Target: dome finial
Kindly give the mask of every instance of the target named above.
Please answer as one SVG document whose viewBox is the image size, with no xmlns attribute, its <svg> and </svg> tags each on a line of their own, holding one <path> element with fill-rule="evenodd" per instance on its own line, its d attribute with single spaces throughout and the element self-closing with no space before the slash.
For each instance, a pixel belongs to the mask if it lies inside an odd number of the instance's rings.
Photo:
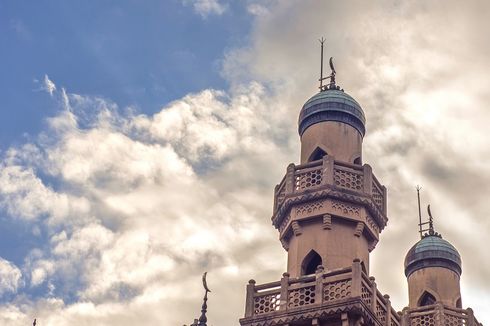
<svg viewBox="0 0 490 326">
<path fill-rule="evenodd" d="M 442 237 L 439 233 L 435 232 L 433 218 L 430 208 L 430 203 L 427 207 L 427 211 L 429 216 L 429 220 L 426 222 L 422 222 L 421 210 L 420 197 L 420 190 L 422 189 L 418 184 L 416 188 L 417 192 L 418 202 L 419 224 L 419 232 L 421 239 L 422 239 L 427 236 L 433 236 Z M 428 228 L 422 228 L 426 225 L 428 225 Z M 423 233 L 426 232 L 425 234 Z"/>
<path fill-rule="evenodd" d="M 331 70 L 331 74 L 328 76 L 324 77 L 323 74 L 323 66 L 324 48 L 325 38 L 322 37 L 319 41 L 321 45 L 321 59 L 320 76 L 319 80 L 320 84 L 319 88 L 321 92 L 330 89 L 335 89 L 339 91 L 340 87 L 336 86 L 335 78 L 336 72 L 333 63 L 333 57 L 330 57 L 329 62 L 329 63 Z M 327 85 L 323 86 L 323 81 L 327 79 L 330 79 L 330 83 Z"/>
</svg>

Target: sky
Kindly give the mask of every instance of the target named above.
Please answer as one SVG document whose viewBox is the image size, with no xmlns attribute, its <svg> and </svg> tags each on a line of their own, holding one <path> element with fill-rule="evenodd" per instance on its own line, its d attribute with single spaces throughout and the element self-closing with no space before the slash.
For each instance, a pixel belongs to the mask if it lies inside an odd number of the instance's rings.
<svg viewBox="0 0 490 326">
<path fill-rule="evenodd" d="M 390 295 L 393 306 L 399 311 L 409 303 L 403 268 L 404 255 L 418 239 L 415 185 L 422 185 L 422 204 L 431 204 L 437 230 L 458 249 L 463 259 L 462 290 L 463 307 L 472 307 L 479 322 L 490 324 L 490 264 L 486 245 L 490 227 L 490 138 L 487 130 L 490 123 L 490 38 L 490 5 L 485 1 L 403 1 L 174 0 L 76 1 L 47 0 L 42 2 L 0 1 L 0 325 L 29 325 L 35 317 L 40 325 L 188 325 L 198 316 L 202 298 L 201 274 L 208 270 L 210 325 L 237 325 L 244 312 L 245 286 L 251 277 L 260 283 L 278 280 L 286 268 L 286 255 L 271 224 L 273 187 L 281 180 L 289 163 L 299 161 L 298 113 L 303 103 L 317 91 L 320 37 L 326 37 L 326 56 L 334 56 L 338 84 L 360 103 L 368 119 L 362 157 L 388 190 L 388 224 L 371 256 L 371 271 L 381 291 Z"/>
</svg>

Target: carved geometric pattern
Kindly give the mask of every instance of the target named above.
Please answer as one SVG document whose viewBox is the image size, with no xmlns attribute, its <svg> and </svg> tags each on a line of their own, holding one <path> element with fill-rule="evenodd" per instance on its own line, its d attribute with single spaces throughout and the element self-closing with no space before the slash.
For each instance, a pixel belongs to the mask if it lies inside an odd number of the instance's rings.
<svg viewBox="0 0 490 326">
<path fill-rule="evenodd" d="M 435 324 L 434 315 L 432 314 L 428 315 L 424 315 L 420 316 L 412 317 L 410 323 L 411 326 L 434 326 Z"/>
<path fill-rule="evenodd" d="M 363 176 L 364 175 L 351 172 L 338 169 L 335 169 L 334 176 L 335 185 L 342 187 L 359 191 L 362 190 L 363 186 Z"/>
<path fill-rule="evenodd" d="M 371 294 L 369 290 L 366 286 L 363 285 L 361 291 L 361 298 L 364 303 L 369 307 L 371 306 Z"/>
<path fill-rule="evenodd" d="M 382 209 L 383 207 L 383 196 L 381 191 L 378 187 L 376 183 L 373 180 L 372 189 L 372 196 L 375 203 L 378 207 L 378 208 Z"/>
<path fill-rule="evenodd" d="M 324 284 L 324 292 L 323 290 L 324 301 L 332 301 L 352 296 L 351 295 L 351 281 L 349 280 L 343 280 L 345 281 L 340 281 L 329 283 Z"/>
<path fill-rule="evenodd" d="M 374 220 L 368 215 L 366 217 L 366 222 L 374 231 L 379 233 L 379 228 Z"/>
<path fill-rule="evenodd" d="M 268 294 L 270 295 L 266 295 L 255 297 L 254 300 L 254 313 L 257 314 L 265 313 L 279 310 L 280 294 Z"/>
<path fill-rule="evenodd" d="M 322 169 L 316 169 L 318 170 L 307 171 L 309 172 L 299 173 L 295 178 L 295 189 L 298 190 L 303 190 L 311 187 L 321 185 L 323 176 Z"/>
<path fill-rule="evenodd" d="M 333 201 L 332 204 L 332 209 L 339 211 L 345 214 L 349 214 L 357 216 L 360 216 L 360 208 L 353 205 L 346 204 L 341 202 Z"/>
<path fill-rule="evenodd" d="M 447 315 L 446 313 L 444 316 L 444 325 L 447 326 L 460 326 L 467 325 L 467 320 L 461 316 Z"/>
<path fill-rule="evenodd" d="M 376 308 L 376 315 L 379 320 L 384 324 L 386 320 L 386 311 L 377 301 Z"/>
<path fill-rule="evenodd" d="M 390 326 L 398 326 L 401 324 L 395 320 L 396 319 L 391 319 Z"/>
<path fill-rule="evenodd" d="M 307 287 L 294 290 L 291 290 L 289 293 L 288 304 L 288 308 L 297 307 L 311 304 L 315 303 L 315 288 L 314 286 L 311 286 Z"/>
<path fill-rule="evenodd" d="M 323 201 L 316 201 L 314 202 L 307 203 L 297 206 L 296 209 L 296 214 L 299 215 L 310 214 L 323 208 Z"/>
<path fill-rule="evenodd" d="M 279 231 L 282 232 L 285 228 L 286 226 L 289 222 L 291 218 L 291 214 L 288 214 L 287 216 L 282 222 L 279 228 Z"/>
<path fill-rule="evenodd" d="M 283 203 L 285 196 L 286 189 L 285 184 L 286 183 L 283 183 L 276 196 L 276 205 L 279 206 Z"/>
</svg>

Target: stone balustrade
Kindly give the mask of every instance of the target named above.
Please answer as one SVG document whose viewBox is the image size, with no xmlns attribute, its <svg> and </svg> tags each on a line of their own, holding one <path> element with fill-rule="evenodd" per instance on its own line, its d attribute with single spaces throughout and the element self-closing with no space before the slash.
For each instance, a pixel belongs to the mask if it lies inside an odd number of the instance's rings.
<svg viewBox="0 0 490 326">
<path fill-rule="evenodd" d="M 482 326 L 474 316 L 472 309 L 460 309 L 446 306 L 441 303 L 436 303 L 436 304 L 412 309 L 406 308 L 403 311 L 402 321 L 401 326 L 419 326 L 423 325 L 430 326 Z"/>
<path fill-rule="evenodd" d="M 247 292 L 245 318 L 252 320 L 256 317 L 274 316 L 283 313 L 290 315 L 312 307 L 343 307 L 362 307 L 367 311 L 371 311 L 376 318 L 376 325 L 401 326 L 401 316 L 392 308 L 388 295 L 383 296 L 377 289 L 374 278 L 369 278 L 362 269 L 359 260 L 355 260 L 352 266 L 348 268 L 330 271 L 326 271 L 320 266 L 315 274 L 305 276 L 297 278 L 290 278 L 286 272 L 280 281 L 258 285 L 252 279 L 247 286 Z"/>
<path fill-rule="evenodd" d="M 369 196 L 381 212 L 386 216 L 386 188 L 380 184 L 374 175 L 370 166 L 366 164 L 362 166 L 339 161 L 335 161 L 329 156 L 325 156 L 323 159 L 300 165 L 289 164 L 287 172 L 283 179 L 275 188 L 274 213 L 278 210 L 288 196 L 307 191 L 313 191 L 324 186 L 329 186 L 348 190 L 360 195 Z"/>
</svg>

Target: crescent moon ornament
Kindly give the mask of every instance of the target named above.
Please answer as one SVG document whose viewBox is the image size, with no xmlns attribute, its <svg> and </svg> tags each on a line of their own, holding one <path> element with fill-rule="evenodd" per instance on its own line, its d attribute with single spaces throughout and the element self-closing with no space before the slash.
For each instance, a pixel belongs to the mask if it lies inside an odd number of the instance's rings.
<svg viewBox="0 0 490 326">
<path fill-rule="evenodd" d="M 329 64 L 333 74 L 334 72 L 335 74 L 335 69 L 333 63 L 333 57 L 330 57 Z"/>
<path fill-rule="evenodd" d="M 211 292 L 211 289 L 210 291 L 207 285 L 206 276 L 207 276 L 207 272 L 204 272 L 203 276 L 202 277 L 203 286 L 206 292 Z"/>
</svg>

